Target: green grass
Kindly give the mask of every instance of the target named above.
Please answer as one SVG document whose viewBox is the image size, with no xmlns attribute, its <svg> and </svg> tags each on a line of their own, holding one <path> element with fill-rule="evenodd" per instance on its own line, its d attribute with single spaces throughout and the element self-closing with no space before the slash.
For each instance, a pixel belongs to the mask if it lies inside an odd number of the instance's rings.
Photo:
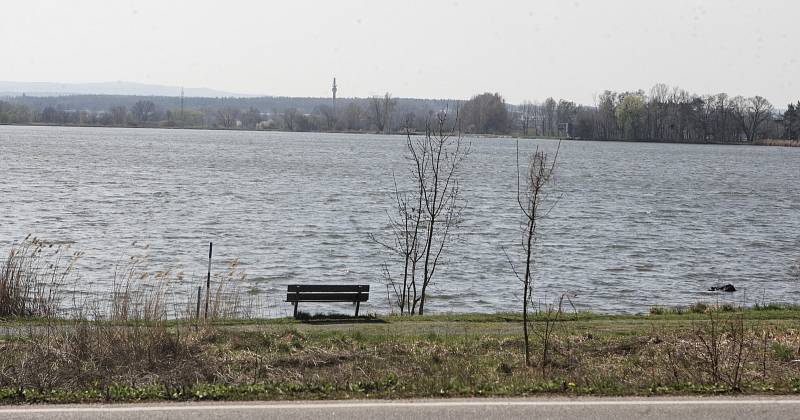
<svg viewBox="0 0 800 420">
<path fill-rule="evenodd" d="M 218 327 L 224 330 L 249 331 L 275 331 L 292 326 L 303 331 L 358 330 L 371 333 L 390 331 L 396 334 L 439 333 L 506 334 L 518 331 L 523 318 L 520 313 L 447 313 L 412 317 L 406 316 L 367 315 L 356 318 L 349 315 L 333 314 L 316 315 L 297 320 L 290 317 L 265 319 L 219 319 L 202 322 L 202 325 Z M 702 311 L 696 310 L 697 304 L 684 309 L 654 307 L 647 314 L 605 314 L 589 312 L 564 313 L 559 316 L 560 325 L 568 330 L 595 329 L 634 334 L 645 328 L 656 326 L 666 328 L 686 326 L 708 318 L 708 313 L 737 314 L 748 320 L 766 320 L 776 324 L 789 324 L 800 319 L 800 305 L 774 305 L 745 308 L 716 308 L 707 305 L 701 306 Z M 13 318 L 0 318 L 0 327 L 13 330 L 31 326 L 45 327 L 74 325 L 77 321 L 64 319 L 11 317 Z M 99 324 L 110 326 L 120 325 L 131 326 L 163 325 L 172 328 L 188 328 L 199 324 L 195 320 L 129 321 L 124 322 L 98 321 Z M 531 314 L 531 319 L 534 323 L 542 321 L 548 317 L 543 314 Z"/>
<path fill-rule="evenodd" d="M 745 317 L 755 319 L 800 319 L 800 305 L 772 304 L 742 308 L 725 305 L 718 306 L 701 303 L 697 303 L 686 307 L 677 307 L 653 306 L 649 313 L 617 314 L 609 314 L 586 311 L 564 312 L 560 315 L 560 319 L 567 321 L 592 320 L 638 320 L 645 319 L 682 320 L 703 319 L 708 312 L 731 312 L 742 313 Z M 304 315 L 301 320 L 290 317 L 261 319 L 215 319 L 208 322 L 218 325 L 237 325 L 258 323 L 283 325 L 310 322 L 339 321 L 379 321 L 390 322 L 411 320 L 418 322 L 432 321 L 437 322 L 449 321 L 462 322 L 520 322 L 523 314 L 516 312 L 499 312 L 495 313 L 442 313 L 418 316 L 382 315 L 371 314 L 355 317 L 351 315 L 331 313 L 326 314 Z M 0 317 L 0 323 L 16 324 L 71 323 L 69 319 L 57 319 L 42 317 Z M 173 325 L 193 324 L 195 320 L 172 320 L 166 322 Z M 530 313 L 532 319 L 543 319 L 547 315 L 540 313 Z"/>
</svg>

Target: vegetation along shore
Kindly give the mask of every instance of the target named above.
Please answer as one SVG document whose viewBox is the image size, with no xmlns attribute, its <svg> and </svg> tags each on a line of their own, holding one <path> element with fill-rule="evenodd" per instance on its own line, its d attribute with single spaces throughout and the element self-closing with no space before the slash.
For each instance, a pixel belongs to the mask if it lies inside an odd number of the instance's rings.
<svg viewBox="0 0 800 420">
<path fill-rule="evenodd" d="M 525 360 L 521 313 L 349 317 L 332 315 L 302 315 L 298 318 L 258 319 L 229 281 L 237 269 L 215 274 L 208 318 L 195 311 L 190 299 L 183 312 L 170 314 L 167 273 L 141 273 L 134 263 L 120 270 L 108 299 L 86 300 L 70 312 L 64 292 L 75 253 L 56 253 L 48 244 L 30 240 L 24 248 L 15 248 L 6 259 L 0 272 L 0 404 L 130 401 L 450 397 L 467 396 L 720 394 L 787 394 L 800 392 L 800 307 L 762 304 L 747 308 L 699 303 L 683 308 L 653 307 L 649 314 L 607 315 L 573 311 L 563 300 L 530 312 L 530 362 Z"/>
<path fill-rule="evenodd" d="M 545 394 L 586 395 L 738 394 L 787 394 L 800 392 L 800 334 L 796 328 L 800 308 L 771 306 L 746 309 L 697 305 L 682 311 L 658 309 L 647 315 L 617 316 L 585 313 L 563 314 L 555 320 L 543 314 L 534 315 L 533 325 L 553 324 L 548 337 L 535 339 L 536 366 L 525 367 L 519 330 L 520 314 L 444 315 L 417 317 L 364 317 L 359 319 L 313 318 L 302 321 L 287 319 L 201 322 L 183 321 L 108 322 L 84 320 L 38 320 L 33 327 L 27 320 L 9 319 L 3 320 L 0 359 L 0 403 L 95 401 L 290 399 L 447 397 L 466 396 L 525 396 Z M 544 342 L 548 345 L 547 360 L 542 360 Z"/>
<path fill-rule="evenodd" d="M 307 132 L 402 133 L 408 128 L 416 132 L 424 132 L 426 123 L 432 115 L 444 109 L 458 110 L 464 133 L 595 140 L 655 141 L 662 142 L 751 144 L 797 146 L 800 133 L 800 102 L 776 107 L 762 96 L 744 97 L 722 93 L 701 95 L 658 83 L 650 89 L 623 92 L 605 91 L 590 105 L 549 98 L 539 102 L 525 101 L 520 104 L 508 104 L 500 93 L 479 93 L 468 100 L 397 98 L 388 93 L 365 98 L 255 97 L 190 97 L 174 96 L 96 95 L 33 96 L 22 94 L 8 94 L 0 99 L 0 124 L 219 129 L 234 130 L 274 130 Z"/>
</svg>

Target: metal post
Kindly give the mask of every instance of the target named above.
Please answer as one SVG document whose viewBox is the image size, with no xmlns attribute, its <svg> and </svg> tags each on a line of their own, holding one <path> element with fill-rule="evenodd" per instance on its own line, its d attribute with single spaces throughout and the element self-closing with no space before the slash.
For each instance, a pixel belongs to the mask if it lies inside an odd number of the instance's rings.
<svg viewBox="0 0 800 420">
<path fill-rule="evenodd" d="M 208 317 L 209 306 L 210 294 L 210 289 L 211 267 L 211 262 L 212 256 L 213 244 L 211 241 L 209 244 L 208 268 L 207 277 L 206 289 L 205 310 L 205 319 L 209 318 Z"/>
<path fill-rule="evenodd" d="M 355 312 L 355 317 L 358 317 L 360 305 L 360 302 L 361 288 L 359 287 L 357 295 L 356 307 Z"/>
</svg>

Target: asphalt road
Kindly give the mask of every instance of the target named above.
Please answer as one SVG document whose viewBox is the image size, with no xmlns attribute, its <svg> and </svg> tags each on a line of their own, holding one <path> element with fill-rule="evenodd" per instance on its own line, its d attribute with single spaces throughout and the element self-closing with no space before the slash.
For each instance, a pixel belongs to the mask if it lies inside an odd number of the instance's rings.
<svg viewBox="0 0 800 420">
<path fill-rule="evenodd" d="M 800 399 L 743 397 L 739 398 L 639 398 L 600 399 L 596 398 L 562 399 L 490 399 L 434 400 L 307 402 L 221 403 L 110 405 L 32 406 L 14 406 L 0 408 L 0 419 L 46 419 L 75 420 L 79 419 L 144 420 L 202 420 L 223 418 L 230 419 L 281 419 L 304 420 L 332 418 L 341 419 L 379 419 L 383 420 L 442 419 L 462 420 L 479 419 L 583 419 L 693 419 L 747 419 L 794 420 L 800 418 Z"/>
</svg>

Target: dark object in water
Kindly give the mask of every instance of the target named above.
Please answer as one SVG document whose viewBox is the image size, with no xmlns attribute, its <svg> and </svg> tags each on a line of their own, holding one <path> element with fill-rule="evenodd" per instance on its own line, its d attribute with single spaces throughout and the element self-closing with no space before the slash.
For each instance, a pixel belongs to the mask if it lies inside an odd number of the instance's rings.
<svg viewBox="0 0 800 420">
<path fill-rule="evenodd" d="M 725 284 L 727 285 L 723 285 L 713 286 L 708 289 L 710 291 L 734 292 L 735 292 L 736 288 L 731 284 Z"/>
</svg>

